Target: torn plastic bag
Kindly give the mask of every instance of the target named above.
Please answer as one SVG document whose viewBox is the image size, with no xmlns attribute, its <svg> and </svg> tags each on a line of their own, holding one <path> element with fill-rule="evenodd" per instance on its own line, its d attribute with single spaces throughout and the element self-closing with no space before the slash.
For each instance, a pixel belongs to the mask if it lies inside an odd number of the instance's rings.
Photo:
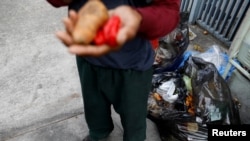
<svg viewBox="0 0 250 141">
<path fill-rule="evenodd" d="M 148 104 L 148 108 L 149 114 L 153 116 L 154 117 L 161 119 L 170 120 L 181 118 L 188 116 L 186 111 L 185 102 L 184 102 L 187 95 L 186 94 L 186 89 L 184 81 L 182 79 L 181 75 L 178 75 L 178 73 L 172 72 L 164 72 L 166 73 L 156 74 L 153 75 L 152 84 L 151 94 L 149 96 Z"/>
<path fill-rule="evenodd" d="M 192 95 L 189 92 L 191 88 L 191 80 L 177 72 L 166 72 L 159 74 L 153 74 L 151 94 L 149 95 L 148 106 L 148 118 L 155 122 L 156 124 L 162 141 L 188 141 L 188 139 L 203 140 L 207 140 L 207 129 L 199 125 L 195 122 L 194 110 L 194 106 L 189 106 L 191 105 L 187 103 L 194 103 L 190 100 Z"/>
<path fill-rule="evenodd" d="M 202 59 L 198 57 L 193 57 L 191 56 L 185 63 L 183 67 L 179 69 L 179 73 L 187 75 L 191 78 L 192 87 L 194 98 L 196 113 L 197 122 L 199 122 L 202 124 L 214 124 L 212 123 L 219 124 L 227 125 L 234 124 L 240 124 L 239 110 L 237 106 L 234 102 L 231 93 L 230 89 L 226 82 L 223 78 L 219 73 L 216 67 L 213 63 L 207 62 Z"/>
</svg>

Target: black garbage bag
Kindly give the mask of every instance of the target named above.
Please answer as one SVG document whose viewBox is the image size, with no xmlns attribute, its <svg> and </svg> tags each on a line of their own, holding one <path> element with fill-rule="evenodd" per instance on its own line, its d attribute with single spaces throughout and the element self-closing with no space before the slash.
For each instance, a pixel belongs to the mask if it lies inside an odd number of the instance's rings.
<svg viewBox="0 0 250 141">
<path fill-rule="evenodd" d="M 183 67 L 179 69 L 179 73 L 187 75 L 191 78 L 192 88 L 194 96 L 195 107 L 196 111 L 196 117 L 200 119 L 201 124 L 218 124 L 227 125 L 236 124 L 240 124 L 239 110 L 236 104 L 234 103 L 229 86 L 223 78 L 219 73 L 216 67 L 213 63 L 207 62 L 202 59 L 198 57 L 193 57 L 191 56 L 185 63 Z"/>
<path fill-rule="evenodd" d="M 195 118 L 187 117 L 182 119 L 174 120 L 167 120 L 159 118 L 153 117 L 152 115 L 148 115 L 148 118 L 153 121 L 156 125 L 157 127 L 162 141 L 207 141 L 208 135 L 208 130 L 206 126 L 203 126 L 195 122 Z"/>
<path fill-rule="evenodd" d="M 225 80 L 222 78 L 214 64 L 207 62 L 200 58 L 190 56 L 185 62 L 183 66 L 174 72 L 163 73 L 153 77 L 152 86 L 152 91 L 149 98 L 148 114 L 148 118 L 155 122 L 158 128 L 162 141 L 206 141 L 208 137 L 208 131 L 207 126 L 211 124 L 224 125 L 233 125 L 240 124 L 240 120 L 238 108 L 237 104 L 235 104 L 231 95 L 230 89 L 227 84 Z M 156 90 L 164 83 L 172 79 L 177 80 L 182 83 L 174 83 L 182 85 L 177 85 L 180 93 L 178 93 L 179 97 L 173 102 L 172 100 L 171 104 L 162 104 L 164 99 L 154 98 L 156 102 L 152 102 L 153 97 L 160 92 Z"/>
<path fill-rule="evenodd" d="M 189 13 L 187 12 L 181 12 L 180 15 L 181 19 L 180 22 L 175 30 L 163 37 L 159 39 L 159 45 L 156 50 L 155 60 L 153 65 L 154 69 L 154 73 L 160 73 L 168 71 L 173 71 L 178 68 L 182 61 L 184 52 L 187 50 L 189 43 L 189 32 L 188 21 Z"/>
<path fill-rule="evenodd" d="M 153 75 L 151 92 L 149 96 L 148 105 L 148 118 L 152 120 L 152 121 L 156 123 L 162 141 L 167 141 L 170 137 L 172 141 L 173 140 L 176 139 L 180 140 L 179 137 L 181 134 L 179 127 L 183 129 L 183 126 L 177 126 L 176 121 L 180 121 L 185 122 L 190 121 L 194 121 L 192 112 L 189 112 L 189 107 L 186 103 L 187 98 L 188 100 L 189 95 L 187 91 L 186 85 L 181 74 L 174 72 L 163 72 L 165 73 L 155 74 Z M 185 137 L 181 137 L 184 138 L 185 140 Z"/>
<path fill-rule="evenodd" d="M 151 94 L 150 94 L 148 102 L 148 110 L 150 115 L 159 119 L 172 120 L 176 119 L 181 118 L 184 116 L 188 116 L 187 114 L 187 110 L 184 102 L 186 98 L 187 94 L 186 95 L 187 90 L 186 89 L 185 84 L 182 78 L 178 73 L 172 72 L 164 72 L 166 73 L 156 74 L 153 75 L 152 84 Z"/>
</svg>

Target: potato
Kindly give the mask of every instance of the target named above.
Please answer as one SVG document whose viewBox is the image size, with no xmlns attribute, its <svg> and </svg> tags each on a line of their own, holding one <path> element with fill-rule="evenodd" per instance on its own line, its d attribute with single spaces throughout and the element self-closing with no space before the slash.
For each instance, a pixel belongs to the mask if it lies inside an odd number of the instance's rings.
<svg viewBox="0 0 250 141">
<path fill-rule="evenodd" d="M 74 42 L 78 43 L 79 44 L 90 44 L 93 40 L 95 37 L 98 30 L 101 26 L 105 24 L 109 17 L 108 12 L 108 10 L 104 4 L 101 0 L 88 0 L 79 11 L 78 14 L 79 18 L 77 22 L 74 30 L 72 34 Z"/>
</svg>

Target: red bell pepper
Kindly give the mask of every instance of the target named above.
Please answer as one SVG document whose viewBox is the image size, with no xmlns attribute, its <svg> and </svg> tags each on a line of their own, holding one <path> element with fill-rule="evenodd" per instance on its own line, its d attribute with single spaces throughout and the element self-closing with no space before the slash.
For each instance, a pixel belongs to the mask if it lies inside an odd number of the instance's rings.
<svg viewBox="0 0 250 141">
<path fill-rule="evenodd" d="M 119 17 L 117 16 L 112 16 L 103 27 L 104 28 L 99 29 L 99 31 L 98 31 L 96 36 L 94 40 L 94 43 L 97 45 L 107 44 L 108 45 L 111 47 L 113 47 L 117 46 L 117 39 L 116 41 L 117 34 L 119 30 L 121 23 L 121 21 Z"/>
<path fill-rule="evenodd" d="M 105 44 L 106 41 L 104 33 L 102 28 L 99 30 L 98 31 L 94 39 L 95 46 L 96 45 L 101 45 Z"/>
<path fill-rule="evenodd" d="M 117 46 L 117 42 L 116 40 L 117 34 L 119 30 L 121 22 L 120 18 L 117 16 L 112 16 L 108 21 L 106 25 L 105 23 L 104 30 L 104 34 L 106 38 L 106 43 L 112 47 Z"/>
</svg>

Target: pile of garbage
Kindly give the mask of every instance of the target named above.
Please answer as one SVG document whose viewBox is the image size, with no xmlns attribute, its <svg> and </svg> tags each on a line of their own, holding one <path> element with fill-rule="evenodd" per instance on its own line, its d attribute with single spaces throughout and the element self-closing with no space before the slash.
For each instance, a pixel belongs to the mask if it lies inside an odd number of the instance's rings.
<svg viewBox="0 0 250 141">
<path fill-rule="evenodd" d="M 225 62 L 229 59 L 221 52 L 217 46 L 210 47 L 210 50 L 201 53 L 186 51 L 189 44 L 188 27 L 185 19 L 172 33 L 159 40 L 159 46 L 155 49 L 156 53 L 154 67 L 154 71 L 151 90 L 148 100 L 148 118 L 155 122 L 159 131 L 162 141 L 208 141 L 208 125 L 236 125 L 240 124 L 239 108 L 237 104 L 234 100 L 231 95 L 230 89 L 222 75 L 224 71 Z M 184 12 L 184 20 L 187 15 Z"/>
<path fill-rule="evenodd" d="M 233 99 L 229 88 L 226 82 L 219 73 L 215 65 L 214 64 L 203 60 L 202 58 L 190 56 L 183 66 L 173 72 L 166 72 L 153 75 L 152 86 L 148 101 L 148 118 L 155 122 L 158 128 L 163 141 L 167 140 L 170 135 L 181 141 L 202 140 L 206 141 L 208 136 L 207 127 L 210 124 L 227 125 L 240 124 L 240 120 L 238 108 Z"/>
</svg>

